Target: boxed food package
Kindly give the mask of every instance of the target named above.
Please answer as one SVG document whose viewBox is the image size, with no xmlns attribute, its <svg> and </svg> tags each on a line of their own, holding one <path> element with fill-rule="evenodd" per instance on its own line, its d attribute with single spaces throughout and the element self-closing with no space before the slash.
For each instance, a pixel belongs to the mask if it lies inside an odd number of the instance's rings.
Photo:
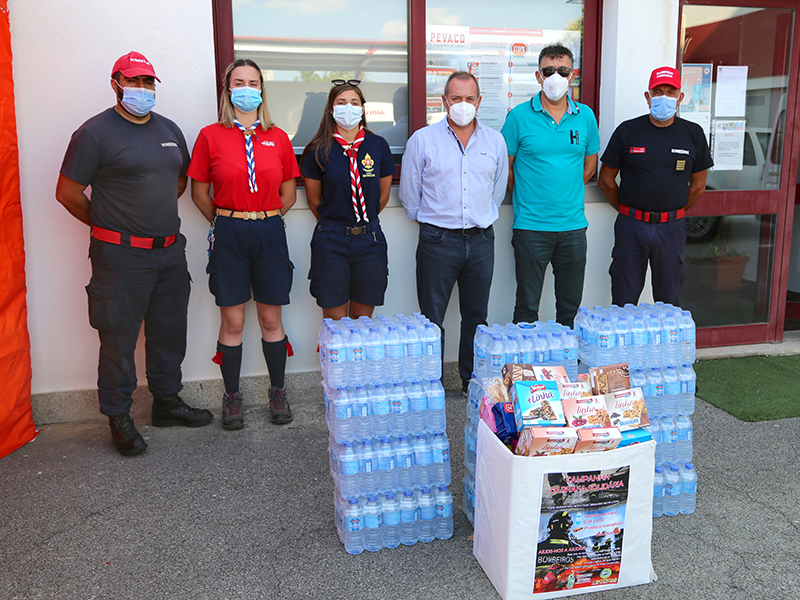
<svg viewBox="0 0 800 600">
<path fill-rule="evenodd" d="M 529 427 L 521 432 L 515 454 L 525 456 L 544 456 L 568 454 L 572 454 L 578 440 L 578 432 L 572 427 Z"/>
<path fill-rule="evenodd" d="M 563 366 L 533 366 L 532 370 L 537 381 L 557 381 L 563 383 L 568 383 L 569 379 Z"/>
<path fill-rule="evenodd" d="M 525 427 L 538 426 L 562 426 L 566 424 L 558 390 L 558 383 L 554 381 L 519 381 L 514 384 L 512 396 L 517 429 L 520 433 Z"/>
<path fill-rule="evenodd" d="M 588 381 L 584 382 L 578 381 L 579 382 L 558 383 L 559 391 L 562 402 L 568 398 L 579 398 L 593 396 L 590 383 Z"/>
<path fill-rule="evenodd" d="M 650 422 L 641 388 L 636 388 L 609 393 L 605 395 L 606 406 L 611 420 L 611 424 L 623 431 L 649 426 Z"/>
<path fill-rule="evenodd" d="M 578 429 L 591 428 L 607 428 L 612 426 L 604 396 L 590 396 L 583 397 L 562 396 L 562 405 L 566 420 L 568 426 Z M 563 385 L 558 388 L 563 391 Z"/>
<path fill-rule="evenodd" d="M 587 373 L 579 373 L 577 377 L 577 381 L 580 382 L 590 382 L 590 379 L 588 371 Z"/>
<path fill-rule="evenodd" d="M 651 434 L 646 429 L 638 428 L 622 432 L 622 439 L 617 447 L 623 447 L 652 440 Z"/>
<path fill-rule="evenodd" d="M 619 445 L 622 439 L 622 435 L 619 429 L 615 427 L 604 427 L 606 428 L 583 429 L 577 430 L 578 440 L 574 450 L 574 454 L 592 452 L 598 452 L 615 449 Z"/>
<path fill-rule="evenodd" d="M 589 368 L 590 381 L 594 395 L 610 393 L 631 388 L 630 387 L 628 363 L 620 363 L 618 364 Z"/>
<path fill-rule="evenodd" d="M 536 378 L 532 365 L 519 363 L 506 363 L 502 369 L 501 374 L 503 382 L 507 391 L 510 393 L 514 383 L 517 381 L 529 381 L 536 380 Z"/>
<path fill-rule="evenodd" d="M 512 402 L 495 403 L 491 410 L 494 418 L 495 430 L 497 435 L 503 443 L 507 444 L 511 443 L 513 437 L 517 435 L 518 431 L 516 425 L 516 421 Z"/>
</svg>

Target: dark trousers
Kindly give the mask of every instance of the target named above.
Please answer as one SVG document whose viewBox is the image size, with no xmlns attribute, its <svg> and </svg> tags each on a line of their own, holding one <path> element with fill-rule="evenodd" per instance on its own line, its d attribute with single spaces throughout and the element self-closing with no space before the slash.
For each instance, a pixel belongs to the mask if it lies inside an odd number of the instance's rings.
<svg viewBox="0 0 800 600">
<path fill-rule="evenodd" d="M 654 301 L 660 301 L 678 306 L 680 294 L 684 285 L 685 273 L 686 221 L 682 219 L 665 223 L 651 224 L 642 222 L 623 215 L 618 215 L 614 225 L 615 240 L 609 272 L 612 286 L 612 303 L 623 307 L 625 303 L 637 304 L 644 286 L 648 260 L 650 265 Z"/>
<path fill-rule="evenodd" d="M 177 394 L 182 388 L 181 364 L 186 351 L 187 315 L 190 281 L 185 255 L 185 238 L 179 234 L 176 242 L 167 248 L 141 249 L 112 244 L 92 239 L 90 247 L 92 277 L 87 287 L 90 325 L 98 331 L 100 342 L 98 369 L 98 391 L 101 414 L 115 416 L 128 413 L 132 403 L 131 395 L 137 384 L 134 354 L 141 325 L 144 320 L 146 371 L 149 389 L 154 396 L 165 397 Z"/>
<path fill-rule="evenodd" d="M 470 380 L 473 369 L 473 340 L 477 325 L 487 323 L 488 301 L 494 266 L 494 232 L 491 226 L 474 234 L 466 234 L 458 230 L 448 230 L 420 223 L 416 268 L 418 301 L 421 312 L 441 328 L 443 347 L 445 334 L 443 322 L 454 285 L 458 283 L 461 321 L 459 353 L 459 372 L 462 380 Z"/>
<path fill-rule="evenodd" d="M 569 327 L 573 326 L 574 319 L 581 304 L 587 253 L 586 228 L 563 232 L 532 231 L 517 229 L 513 229 L 512 242 L 514 250 L 517 287 L 513 322 L 534 322 L 539 320 L 539 310 L 542 291 L 547 265 L 552 264 L 556 302 L 556 319 L 558 323 Z"/>
</svg>

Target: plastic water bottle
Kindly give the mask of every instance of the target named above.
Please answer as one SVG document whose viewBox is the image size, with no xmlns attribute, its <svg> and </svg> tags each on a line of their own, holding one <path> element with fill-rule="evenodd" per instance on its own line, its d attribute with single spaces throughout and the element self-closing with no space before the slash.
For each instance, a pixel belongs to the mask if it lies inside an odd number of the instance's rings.
<svg viewBox="0 0 800 600">
<path fill-rule="evenodd" d="M 400 544 L 400 507 L 393 491 L 385 492 L 385 496 L 381 506 L 382 510 L 382 525 L 381 525 L 383 541 L 383 546 L 390 549 L 397 548 Z"/>
<path fill-rule="evenodd" d="M 339 488 L 340 492 L 343 497 L 351 497 L 358 496 L 360 492 L 359 461 L 355 451 L 351 442 L 345 442 L 341 451 L 338 457 L 339 473 Z"/>
<path fill-rule="evenodd" d="M 578 339 L 575 331 L 569 330 L 564 332 L 563 340 L 564 358 L 564 364 L 567 376 L 571 382 L 576 382 L 578 373 Z"/>
<path fill-rule="evenodd" d="M 357 385 L 352 394 L 353 413 L 355 425 L 355 439 L 371 439 L 373 436 L 373 426 L 372 405 L 367 395 L 366 385 Z"/>
<path fill-rule="evenodd" d="M 414 434 L 419 434 L 427 432 L 427 397 L 419 380 L 413 380 L 407 389 L 409 403 L 410 427 L 407 431 Z"/>
<path fill-rule="evenodd" d="M 694 413 L 695 409 L 696 375 L 692 365 L 687 362 L 682 364 L 679 370 L 680 383 L 679 408 L 679 413 L 690 415 Z"/>
<path fill-rule="evenodd" d="M 391 435 L 392 431 L 391 410 L 389 397 L 383 383 L 378 383 L 367 390 L 372 412 L 372 425 L 375 437 L 378 437 Z"/>
<path fill-rule="evenodd" d="M 533 365 L 545 365 L 549 360 L 549 345 L 546 333 L 538 332 L 534 339 L 534 360 Z"/>
<path fill-rule="evenodd" d="M 676 461 L 680 464 L 691 462 L 693 458 L 693 425 L 691 419 L 688 415 L 681 414 L 675 418 L 677 436 L 676 451 Z"/>
<path fill-rule="evenodd" d="M 437 516 L 436 517 L 436 537 L 443 540 L 448 539 L 453 536 L 453 500 L 447 486 L 439 485 L 435 496 Z"/>
<path fill-rule="evenodd" d="M 357 498 L 350 498 L 348 505 L 345 509 L 343 517 L 344 525 L 344 545 L 347 553 L 355 555 L 362 553 L 364 549 L 363 536 L 363 511 Z"/>
<path fill-rule="evenodd" d="M 413 443 L 415 468 L 415 481 L 418 487 L 431 486 L 432 464 L 433 457 L 432 454 L 432 446 L 426 435 L 417 435 Z"/>
<path fill-rule="evenodd" d="M 647 352 L 647 364 L 650 366 L 662 366 L 662 329 L 659 322 L 659 317 L 657 313 L 648 313 L 645 321 L 648 339 Z"/>
<path fill-rule="evenodd" d="M 483 394 L 483 390 L 480 384 L 474 378 L 468 383 L 467 414 L 468 420 L 476 425 L 479 418 L 479 409 Z"/>
<path fill-rule="evenodd" d="M 505 360 L 506 363 L 521 363 L 520 343 L 520 339 L 518 335 L 514 333 L 510 333 L 505 336 L 505 344 L 504 348 Z"/>
<path fill-rule="evenodd" d="M 429 322 L 424 325 L 422 332 L 423 352 L 423 373 L 426 378 L 431 379 L 439 379 L 441 375 L 442 362 L 441 361 L 441 335 L 439 329 L 434 323 Z"/>
<path fill-rule="evenodd" d="M 611 320 L 609 317 L 603 317 L 600 324 L 596 337 L 596 356 L 597 366 L 602 366 L 614 364 L 614 349 L 615 337 Z"/>
<path fill-rule="evenodd" d="M 354 439 L 355 435 L 355 421 L 353 417 L 353 404 L 349 392 L 346 387 L 337 387 L 332 392 L 332 420 L 334 427 L 334 436 L 337 441 L 341 442 Z"/>
<path fill-rule="evenodd" d="M 385 364 L 385 345 L 379 328 L 373 325 L 369 327 L 367 339 L 365 347 L 366 355 L 366 380 L 370 383 L 376 384 L 386 381 Z"/>
<path fill-rule="evenodd" d="M 435 379 L 430 381 L 427 391 L 427 408 L 428 430 L 434 433 L 446 431 L 446 420 L 445 391 L 439 379 Z"/>
<path fill-rule="evenodd" d="M 695 512 L 696 504 L 696 500 L 697 484 L 698 480 L 696 471 L 692 463 L 686 463 L 681 473 L 681 493 L 679 501 L 681 514 L 691 514 Z"/>
<path fill-rule="evenodd" d="M 392 424 L 393 432 L 398 435 L 408 432 L 410 427 L 409 400 L 403 383 L 395 380 L 389 393 L 389 397 L 392 414 Z"/>
<path fill-rule="evenodd" d="M 670 310 L 664 313 L 664 332 L 662 342 L 664 346 L 664 353 L 662 359 L 665 364 L 678 364 L 680 351 L 679 345 L 680 341 L 680 335 L 678 321 L 674 312 Z"/>
<path fill-rule="evenodd" d="M 680 513 L 680 498 L 682 487 L 681 477 L 678 465 L 672 463 L 665 472 L 666 493 L 664 501 L 664 514 L 668 516 L 674 516 Z"/>
<path fill-rule="evenodd" d="M 552 366 L 564 366 L 565 357 L 562 336 L 560 331 L 551 331 L 549 338 L 549 361 Z"/>
<path fill-rule="evenodd" d="M 474 368 L 475 374 L 480 378 L 485 377 L 488 351 L 487 337 L 489 328 L 482 324 L 477 326 L 473 342 Z"/>
<path fill-rule="evenodd" d="M 467 471 L 462 479 L 463 485 L 462 508 L 471 524 L 474 526 L 475 478 L 473 474 Z"/>
<path fill-rule="evenodd" d="M 417 327 L 413 324 L 407 324 L 404 338 L 405 354 L 405 359 L 403 372 L 405 380 L 409 381 L 419 377 L 422 373 L 423 348 Z"/>
<path fill-rule="evenodd" d="M 414 451 L 409 441 L 407 436 L 401 434 L 395 447 L 396 455 L 397 476 L 399 487 L 406 489 L 414 488 L 415 475 L 414 466 Z"/>
<path fill-rule="evenodd" d="M 664 513 L 664 504 L 666 488 L 665 474 L 662 466 L 656 466 L 655 469 L 653 499 L 653 509 L 652 516 L 655 518 L 662 516 Z"/>
<path fill-rule="evenodd" d="M 504 347 L 501 335 L 492 335 L 492 340 L 489 347 L 488 364 L 489 369 L 487 375 L 490 377 L 496 377 L 501 375 L 502 368 L 506 363 L 504 351 Z"/>
<path fill-rule="evenodd" d="M 419 510 L 418 503 L 411 489 L 404 490 L 403 496 L 400 501 L 400 542 L 404 545 L 414 545 L 418 540 L 418 526 Z"/>
<path fill-rule="evenodd" d="M 673 416 L 677 416 L 679 409 L 680 381 L 677 368 L 674 364 L 669 364 L 663 374 L 664 384 L 664 391 L 662 408 L 663 414 L 668 414 Z"/>
<path fill-rule="evenodd" d="M 476 463 L 477 439 L 477 424 L 468 421 L 465 427 L 465 440 L 464 461 L 466 469 L 475 475 Z"/>
<path fill-rule="evenodd" d="M 383 547 L 382 532 L 382 509 L 380 504 L 378 503 L 376 495 L 368 495 L 366 504 L 363 509 L 363 539 L 364 547 L 367 551 L 374 552 L 379 550 Z"/>
<path fill-rule="evenodd" d="M 387 381 L 392 382 L 403 381 L 404 347 L 397 326 L 389 324 L 384 341 L 385 343 L 385 369 Z"/>
<path fill-rule="evenodd" d="M 350 328 L 347 343 L 347 355 L 348 383 L 353 386 L 362 385 L 367 382 L 365 381 L 366 373 L 366 358 L 364 341 L 359 328 L 354 327 Z"/>
<path fill-rule="evenodd" d="M 655 366 L 650 368 L 647 379 L 648 383 L 648 393 L 646 397 L 646 402 L 648 414 L 658 417 L 664 416 L 663 398 L 664 396 L 664 382 L 660 367 Z"/>
<path fill-rule="evenodd" d="M 535 359 L 535 351 L 533 334 L 529 332 L 523 332 L 520 337 L 520 350 L 521 362 L 525 364 L 533 364 Z"/>
<path fill-rule="evenodd" d="M 358 461 L 361 493 L 364 495 L 377 492 L 378 488 L 378 462 L 376 453 L 370 440 L 366 439 L 361 441 L 361 447 L 358 453 Z"/>
<path fill-rule="evenodd" d="M 614 363 L 630 362 L 630 348 L 632 344 L 632 338 L 626 314 L 618 314 L 613 322 L 615 333 L 615 354 Z"/>
<path fill-rule="evenodd" d="M 381 437 L 376 451 L 378 468 L 378 490 L 385 492 L 398 489 L 398 484 L 396 460 L 396 453 L 389 437 Z"/>
<path fill-rule="evenodd" d="M 327 346 L 328 384 L 332 387 L 339 387 L 347 385 L 347 355 L 346 344 L 343 335 L 339 329 L 333 329 Z"/>
<path fill-rule="evenodd" d="M 629 367 L 647 367 L 647 334 L 643 317 L 637 313 L 633 319 L 630 327 L 631 331 L 631 343 L 629 353 Z"/>
<path fill-rule="evenodd" d="M 639 367 L 629 369 L 630 377 L 630 384 L 632 389 L 638 387 L 642 389 L 642 393 L 646 398 L 649 393 L 648 384 L 644 368 Z"/>
<path fill-rule="evenodd" d="M 677 427 L 674 420 L 670 415 L 665 415 L 660 421 L 662 432 L 663 447 L 662 454 L 662 459 L 664 463 L 673 463 L 677 462 Z"/>
<path fill-rule="evenodd" d="M 680 337 L 680 357 L 682 362 L 693 364 L 696 359 L 696 326 L 691 314 L 689 311 L 682 311 L 680 317 L 679 325 Z"/>
<path fill-rule="evenodd" d="M 654 459 L 655 464 L 661 464 L 663 461 L 663 433 L 661 428 L 660 419 L 654 416 L 650 416 L 650 424 L 645 428 L 656 443 Z"/>
<path fill-rule="evenodd" d="M 432 469 L 431 476 L 432 484 L 443 485 L 450 485 L 451 481 L 450 456 L 450 452 L 449 443 L 444 433 L 435 433 L 431 441 L 432 453 Z"/>
<path fill-rule="evenodd" d="M 435 499 L 432 495 L 429 487 L 423 487 L 418 499 L 419 513 L 418 535 L 419 541 L 426 543 L 432 542 L 436 537 L 436 516 L 437 512 Z"/>
</svg>

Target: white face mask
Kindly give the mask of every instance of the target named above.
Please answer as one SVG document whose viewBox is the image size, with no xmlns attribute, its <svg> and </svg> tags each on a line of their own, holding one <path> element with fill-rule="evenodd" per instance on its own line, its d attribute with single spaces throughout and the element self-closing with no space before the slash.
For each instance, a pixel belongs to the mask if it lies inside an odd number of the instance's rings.
<svg viewBox="0 0 800 600">
<path fill-rule="evenodd" d="M 345 130 L 351 130 L 358 126 L 361 122 L 363 114 L 363 107 L 350 104 L 343 105 L 334 105 L 333 110 L 333 117 L 337 124 Z"/>
<path fill-rule="evenodd" d="M 550 101 L 557 102 L 564 96 L 569 88 L 570 83 L 569 78 L 565 78 L 557 73 L 555 73 L 544 80 L 542 86 L 544 93 Z"/>
<path fill-rule="evenodd" d="M 463 101 L 449 106 L 449 118 L 458 126 L 463 127 L 469 125 L 475 117 L 476 113 L 476 106 L 465 101 Z"/>
</svg>

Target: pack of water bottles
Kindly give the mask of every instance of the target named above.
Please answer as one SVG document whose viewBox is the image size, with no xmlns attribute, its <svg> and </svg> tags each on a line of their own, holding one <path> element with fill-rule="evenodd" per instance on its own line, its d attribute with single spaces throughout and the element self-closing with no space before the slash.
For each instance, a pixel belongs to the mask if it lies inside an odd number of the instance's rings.
<svg viewBox="0 0 800 600">
<path fill-rule="evenodd" d="M 326 416 L 329 432 L 330 473 L 335 483 L 334 501 L 337 530 L 347 552 L 352 554 L 424 542 L 452 537 L 453 525 L 449 444 L 446 434 L 445 393 L 441 383 L 441 341 L 439 329 L 417 312 L 410 318 L 401 315 L 340 321 L 324 320 L 319 339 Z"/>
<path fill-rule="evenodd" d="M 579 339 L 576 331 L 550 320 L 546 322 L 525 323 L 487 326 L 479 325 L 474 338 L 474 376 L 481 379 L 501 376 L 502 367 L 507 363 L 518 364 L 529 364 L 533 366 L 563 366 L 570 381 L 577 381 L 579 350 Z"/>
<path fill-rule="evenodd" d="M 462 481 L 463 486 L 462 509 L 470 522 L 474 527 L 475 503 L 475 490 L 476 480 L 475 476 L 477 453 L 477 440 L 478 426 L 480 419 L 479 411 L 483 394 L 483 390 L 478 382 L 474 379 L 469 382 L 467 400 L 467 420 L 464 430 L 464 463 L 466 471 Z"/>
</svg>

